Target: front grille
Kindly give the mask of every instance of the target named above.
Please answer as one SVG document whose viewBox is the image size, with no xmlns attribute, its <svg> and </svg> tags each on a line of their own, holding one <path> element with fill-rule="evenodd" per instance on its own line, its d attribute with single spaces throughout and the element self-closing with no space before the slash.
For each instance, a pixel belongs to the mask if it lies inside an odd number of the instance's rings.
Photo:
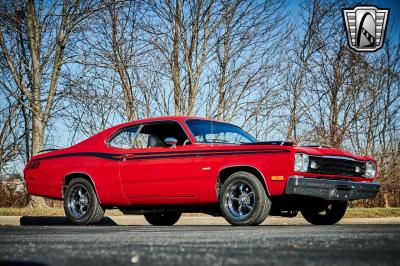
<svg viewBox="0 0 400 266">
<path fill-rule="evenodd" d="M 365 173 L 365 162 L 361 161 L 354 160 L 350 158 L 344 157 L 329 157 L 313 156 L 309 156 L 310 161 L 309 165 L 308 172 L 312 173 L 323 174 L 335 175 L 352 176 L 358 176 L 362 177 Z M 359 172 L 356 172 L 357 165 L 359 169 Z M 312 166 L 317 166 L 313 169 Z"/>
</svg>

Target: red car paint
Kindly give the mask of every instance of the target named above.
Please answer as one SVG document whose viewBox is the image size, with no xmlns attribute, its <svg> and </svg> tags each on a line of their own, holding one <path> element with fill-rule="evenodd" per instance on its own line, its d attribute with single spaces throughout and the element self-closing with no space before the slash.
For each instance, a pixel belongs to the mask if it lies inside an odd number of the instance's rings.
<svg viewBox="0 0 400 266">
<path fill-rule="evenodd" d="M 24 170 L 24 174 L 29 194 L 62 199 L 65 180 L 69 175 L 84 174 L 90 178 L 94 185 L 101 204 L 107 206 L 157 205 L 218 203 L 217 188 L 218 177 L 222 170 L 232 167 L 250 167 L 261 174 L 265 182 L 268 195 L 273 196 L 283 195 L 288 177 L 298 174 L 294 170 L 294 153 L 299 152 L 320 156 L 326 155 L 335 156 L 344 156 L 364 161 L 371 160 L 375 162 L 370 156 L 358 156 L 347 151 L 329 148 L 261 144 L 207 144 L 197 143 L 185 121 L 194 117 L 183 117 L 176 116 L 154 118 L 125 123 L 105 130 L 86 140 L 71 147 L 40 154 L 32 157 Z M 122 128 L 137 124 L 146 124 L 156 121 L 175 121 L 179 123 L 186 133 L 191 145 L 171 147 L 160 147 L 125 149 L 111 147 L 107 144 L 107 140 Z M 343 179 L 364 182 L 373 182 L 373 178 L 302 173 L 301 176 L 331 179 Z M 272 176 L 279 176 L 281 180 L 272 180 Z"/>
</svg>

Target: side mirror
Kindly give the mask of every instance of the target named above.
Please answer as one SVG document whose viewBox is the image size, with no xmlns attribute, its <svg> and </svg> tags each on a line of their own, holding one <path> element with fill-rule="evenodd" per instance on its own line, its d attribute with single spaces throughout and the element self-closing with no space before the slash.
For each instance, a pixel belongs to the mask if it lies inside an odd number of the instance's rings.
<svg viewBox="0 0 400 266">
<path fill-rule="evenodd" d="M 164 139 L 164 141 L 165 143 L 173 148 L 175 148 L 177 143 L 178 142 L 176 138 L 170 137 L 168 137 Z"/>
</svg>

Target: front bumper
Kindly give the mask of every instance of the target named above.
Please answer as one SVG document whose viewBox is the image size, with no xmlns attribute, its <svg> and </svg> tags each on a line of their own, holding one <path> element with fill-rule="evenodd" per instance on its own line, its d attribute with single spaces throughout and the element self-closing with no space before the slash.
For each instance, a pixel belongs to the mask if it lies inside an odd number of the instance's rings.
<svg viewBox="0 0 400 266">
<path fill-rule="evenodd" d="M 308 178 L 301 176 L 290 176 L 287 182 L 285 192 L 286 194 L 290 194 L 310 196 L 322 198 L 326 200 L 355 200 L 375 197 L 379 190 L 380 184 L 379 182 L 368 182 L 370 183 L 336 180 L 313 178 Z"/>
</svg>

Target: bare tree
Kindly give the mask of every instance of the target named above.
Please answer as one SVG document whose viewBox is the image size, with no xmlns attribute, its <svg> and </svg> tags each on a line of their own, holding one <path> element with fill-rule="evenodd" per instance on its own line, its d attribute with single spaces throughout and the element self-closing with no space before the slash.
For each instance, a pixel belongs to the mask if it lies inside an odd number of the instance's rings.
<svg viewBox="0 0 400 266">
<path fill-rule="evenodd" d="M 58 88 L 60 73 L 64 60 L 65 51 L 70 37 L 79 24 L 95 10 L 95 4 L 91 1 L 76 1 L 72 3 L 66 0 L 62 2 L 56 1 L 52 2 L 28 0 L 26 3 L 22 2 L 4 3 L 1 16 L 2 20 L 0 27 L 0 47 L 8 70 L 13 79 L 15 85 L 28 103 L 20 102 L 32 113 L 32 154 L 36 154 L 43 148 L 44 142 L 45 127 L 49 120 Z"/>
<path fill-rule="evenodd" d="M 377 199 L 362 201 L 363 206 L 390 206 L 398 203 L 398 186 L 400 178 L 398 174 L 399 160 L 398 152 L 399 130 L 398 118 L 399 110 L 399 45 L 388 40 L 385 49 L 375 53 L 356 53 L 347 46 L 347 41 L 342 22 L 336 19 L 340 15 L 343 2 L 317 1 L 305 1 L 304 7 L 307 12 L 304 21 L 305 34 L 302 42 L 296 42 L 300 45 L 294 51 L 296 55 L 289 71 L 288 83 L 284 86 L 288 92 L 290 105 L 288 111 L 290 115 L 288 137 L 301 141 L 327 144 L 334 147 L 349 149 L 360 154 L 368 154 L 377 158 L 380 169 L 378 178 L 383 184 L 381 191 Z"/>
<path fill-rule="evenodd" d="M 10 97 L 4 97 L 4 101 L 0 111 L 0 175 L 2 176 L 6 174 L 7 168 L 10 162 L 15 161 L 19 155 L 23 150 L 24 129 L 19 112 L 20 112 L 19 103 L 15 101 Z"/>
<path fill-rule="evenodd" d="M 168 74 L 173 84 L 173 97 L 175 114 L 193 114 L 197 95 L 202 85 L 204 68 L 210 57 L 210 40 L 215 33 L 222 21 L 225 15 L 224 8 L 231 9 L 231 5 L 224 6 L 215 1 L 178 1 L 149 1 L 147 5 L 150 11 L 147 19 L 144 25 L 144 29 L 149 35 L 148 43 L 158 51 L 163 61 L 169 68 Z M 151 19 L 155 16 L 157 19 Z"/>
<path fill-rule="evenodd" d="M 63 102 L 66 107 L 63 111 L 63 118 L 65 122 L 71 130 L 68 132 L 71 145 L 77 141 L 91 136 L 111 126 L 124 121 L 126 116 L 125 109 L 119 111 L 120 107 L 124 105 L 124 100 L 119 98 L 120 92 L 117 88 L 119 84 L 119 77 L 114 77 L 114 81 L 107 77 L 107 70 L 95 68 L 85 72 L 85 76 L 80 77 L 79 82 L 70 86 L 70 90 Z"/>
<path fill-rule="evenodd" d="M 96 10 L 97 4 L 91 1 L 52 1 L 54 2 L 29 0 L 20 2 L 2 2 L 0 30 L 0 46 L 5 68 L 13 81 L 12 87 L 18 88 L 21 97 L 17 97 L 22 105 L 31 113 L 31 154 L 35 155 L 43 149 L 46 126 L 51 116 L 58 89 L 61 69 L 65 62 L 64 58 L 69 39 L 80 23 Z"/>
<path fill-rule="evenodd" d="M 243 102 L 247 106 L 249 102 L 258 103 L 252 99 L 255 95 L 261 102 L 262 96 L 269 95 L 270 87 L 268 89 L 266 80 L 272 80 L 271 75 L 278 72 L 281 66 L 280 60 L 285 44 L 284 40 L 289 36 L 290 32 L 287 27 L 284 10 L 286 2 L 270 0 L 261 2 L 255 1 L 222 1 L 223 9 L 222 22 L 217 31 L 214 48 L 215 50 L 214 61 L 216 65 L 215 80 L 216 96 L 216 111 L 211 111 L 211 115 L 221 119 L 231 120 L 235 117 L 231 116 L 238 113 L 239 109 L 243 108 Z"/>
</svg>

